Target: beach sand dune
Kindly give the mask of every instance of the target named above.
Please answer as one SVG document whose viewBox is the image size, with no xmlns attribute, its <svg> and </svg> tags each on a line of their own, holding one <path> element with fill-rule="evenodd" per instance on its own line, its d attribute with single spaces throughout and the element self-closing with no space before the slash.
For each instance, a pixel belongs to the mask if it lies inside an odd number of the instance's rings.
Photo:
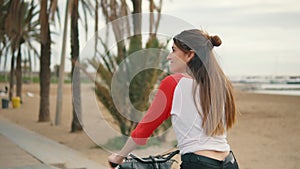
<svg viewBox="0 0 300 169">
<path fill-rule="evenodd" d="M 234 127 L 228 134 L 228 140 L 238 160 L 241 169 L 272 169 L 276 168 L 293 169 L 299 168 L 300 164 L 300 96 L 269 95 L 241 92 L 237 92 L 236 95 L 239 113 L 237 123 Z M 71 104 L 72 98 L 70 84 L 65 84 L 63 92 L 63 107 L 61 125 L 57 126 L 53 125 L 55 117 L 56 95 L 57 86 L 51 83 L 50 100 L 51 122 L 38 123 L 39 95 L 39 84 L 23 84 L 23 103 L 20 108 L 14 110 L 11 106 L 7 109 L 1 109 L 0 114 L 3 117 L 15 123 L 47 137 L 81 152 L 91 159 L 105 165 L 109 153 L 102 149 L 96 147 L 98 146 L 84 132 L 70 133 L 70 129 L 72 117 L 72 109 Z M 99 131 L 100 134 L 106 131 Z"/>
</svg>

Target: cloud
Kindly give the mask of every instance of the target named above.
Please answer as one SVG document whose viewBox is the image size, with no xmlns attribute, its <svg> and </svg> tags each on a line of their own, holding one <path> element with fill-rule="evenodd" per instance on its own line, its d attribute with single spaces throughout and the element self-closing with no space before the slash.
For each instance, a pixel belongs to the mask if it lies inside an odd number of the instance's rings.
<svg viewBox="0 0 300 169">
<path fill-rule="evenodd" d="M 300 16 L 300 1 L 292 0 L 283 1 L 279 0 L 267 1 L 256 0 L 252 1 L 240 1 L 236 0 L 226 1 L 219 1 L 215 0 L 205 1 L 196 1 L 188 0 L 183 2 L 175 1 L 171 3 L 165 3 L 164 12 L 171 15 L 176 16 L 183 19 L 199 28 L 203 28 L 211 34 L 217 34 L 222 38 L 223 42 L 220 48 L 215 48 L 220 55 L 220 59 L 228 73 L 233 74 L 273 74 L 277 73 L 284 74 L 299 74 L 300 53 L 300 24 L 299 20 Z"/>
<path fill-rule="evenodd" d="M 220 55 L 221 60 L 227 72 L 231 74 L 269 74 L 275 73 L 290 74 L 297 74 L 300 70 L 296 68 L 300 61 L 300 31 L 300 22 L 298 21 L 300 17 L 300 8 L 299 10 L 300 1 L 292 0 L 281 1 L 283 0 L 263 1 L 259 0 L 245 1 L 234 0 L 228 1 L 222 1 L 216 0 L 204 1 L 184 0 L 186 1 L 168 0 L 163 2 L 162 12 L 185 21 L 191 24 L 186 27 L 193 25 L 206 30 L 210 33 L 220 35 L 224 43 L 216 50 Z M 80 28 L 80 49 L 84 48 L 86 43 L 83 28 Z M 89 19 L 89 32 L 88 39 L 93 36 L 93 19 Z M 59 0 L 61 9 L 61 16 L 63 16 L 65 3 Z M 57 49 L 59 56 L 54 56 L 55 60 L 58 60 L 60 53 L 60 45 Z M 176 26 L 175 20 L 174 23 L 170 22 L 169 27 Z M 148 5 L 147 3 L 143 3 L 145 9 Z M 62 38 L 58 37 L 59 41 Z M 105 23 L 100 21 L 101 24 Z M 167 22 L 162 20 L 161 22 Z"/>
</svg>

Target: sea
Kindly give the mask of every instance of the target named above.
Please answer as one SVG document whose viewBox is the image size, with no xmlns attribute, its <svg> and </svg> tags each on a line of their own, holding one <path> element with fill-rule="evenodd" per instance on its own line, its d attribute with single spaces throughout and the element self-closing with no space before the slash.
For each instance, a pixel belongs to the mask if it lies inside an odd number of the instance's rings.
<svg viewBox="0 0 300 169">
<path fill-rule="evenodd" d="M 287 95 L 300 96 L 300 77 L 298 76 L 283 76 L 285 77 L 279 76 L 281 77 L 271 77 L 273 78 L 267 77 L 243 77 L 238 79 L 232 80 L 234 87 L 239 90 L 256 93 L 268 94 L 283 95 Z"/>
<path fill-rule="evenodd" d="M 253 90 L 251 91 L 248 92 L 258 93 L 265 94 L 270 94 L 283 95 L 287 95 L 300 96 L 300 90 Z"/>
</svg>

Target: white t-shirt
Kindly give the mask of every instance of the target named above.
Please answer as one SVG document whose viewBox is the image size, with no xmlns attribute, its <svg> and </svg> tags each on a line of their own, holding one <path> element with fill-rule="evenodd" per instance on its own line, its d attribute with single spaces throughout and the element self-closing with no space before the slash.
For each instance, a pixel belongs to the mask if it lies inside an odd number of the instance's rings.
<svg viewBox="0 0 300 169">
<path fill-rule="evenodd" d="M 220 136 L 215 136 L 211 137 L 206 135 L 202 127 L 202 121 L 201 117 L 198 112 L 194 103 L 193 94 L 193 79 L 185 77 L 181 74 L 176 74 L 166 77 L 161 83 L 159 89 L 153 101 L 146 114 L 131 134 L 131 136 L 136 143 L 140 145 L 146 144 L 147 140 L 152 134 L 155 129 L 164 121 L 170 117 L 171 117 L 174 130 L 177 138 L 178 144 L 179 149 L 181 154 L 203 150 L 228 151 L 230 150 L 230 146 L 227 142 L 226 133 Z"/>
<path fill-rule="evenodd" d="M 203 150 L 229 151 L 230 147 L 226 139 L 226 133 L 220 136 L 215 136 L 211 137 L 206 135 L 204 130 L 202 127 L 202 120 L 196 108 L 193 97 L 193 79 L 182 77 L 176 87 L 174 93 L 171 112 L 172 124 L 177 137 L 178 145 L 181 154 Z"/>
</svg>

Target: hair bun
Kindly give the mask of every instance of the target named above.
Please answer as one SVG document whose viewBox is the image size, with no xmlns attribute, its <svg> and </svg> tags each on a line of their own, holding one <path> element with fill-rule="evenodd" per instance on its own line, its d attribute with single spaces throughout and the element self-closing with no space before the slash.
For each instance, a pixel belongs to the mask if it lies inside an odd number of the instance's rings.
<svg viewBox="0 0 300 169">
<path fill-rule="evenodd" d="M 213 45 L 214 46 L 219 46 L 223 43 L 222 42 L 219 36 L 215 35 L 214 36 L 210 36 L 209 38 L 211 42 Z"/>
</svg>

